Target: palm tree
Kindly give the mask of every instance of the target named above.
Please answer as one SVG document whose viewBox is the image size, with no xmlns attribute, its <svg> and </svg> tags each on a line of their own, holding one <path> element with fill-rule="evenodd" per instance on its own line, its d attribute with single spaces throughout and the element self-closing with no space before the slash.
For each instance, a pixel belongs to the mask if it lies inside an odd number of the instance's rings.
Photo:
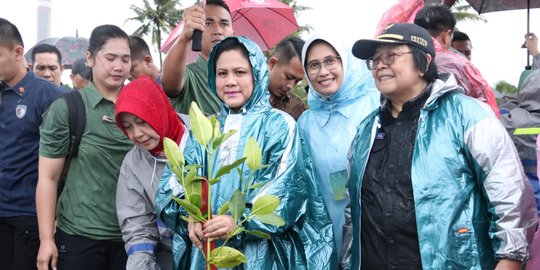
<svg viewBox="0 0 540 270">
<path fill-rule="evenodd" d="M 472 21 L 478 21 L 487 22 L 487 20 L 477 13 L 467 2 L 463 3 L 465 1 L 459 0 L 457 0 L 453 6 L 452 5 L 452 10 L 457 22 Z"/>
<path fill-rule="evenodd" d="M 311 9 L 310 7 L 299 5 L 298 4 L 296 0 L 279 0 L 279 1 L 292 7 L 293 8 L 295 17 L 298 17 L 301 12 L 307 10 Z M 300 36 L 302 33 L 307 32 L 309 33 L 312 29 L 312 26 L 308 25 L 301 25 L 297 31 L 292 34 L 295 36 Z"/>
<path fill-rule="evenodd" d="M 154 4 L 152 6 L 148 0 L 143 0 L 144 6 L 142 8 L 132 4 L 130 7 L 136 14 L 136 16 L 128 19 L 138 21 L 142 24 L 133 34 L 139 36 L 151 34 L 153 44 L 157 44 L 160 60 L 160 68 L 162 64 L 161 46 L 162 42 L 162 33 L 170 33 L 182 19 L 183 10 L 179 8 L 181 4 L 177 4 L 178 0 L 153 0 Z"/>
</svg>

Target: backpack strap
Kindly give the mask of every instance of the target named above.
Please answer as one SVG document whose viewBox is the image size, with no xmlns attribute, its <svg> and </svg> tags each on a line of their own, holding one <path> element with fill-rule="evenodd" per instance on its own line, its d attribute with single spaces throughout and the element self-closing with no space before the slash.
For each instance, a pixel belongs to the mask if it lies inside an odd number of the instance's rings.
<svg viewBox="0 0 540 270">
<path fill-rule="evenodd" d="M 86 116 L 85 109 L 81 94 L 78 90 L 74 90 L 63 94 L 63 97 L 66 101 L 68 111 L 68 115 L 69 121 L 68 120 L 69 130 L 69 143 L 68 154 L 65 161 L 61 176 L 61 182 L 65 181 L 71 160 L 74 157 L 78 156 L 79 147 L 84 130 L 85 126 Z"/>
</svg>

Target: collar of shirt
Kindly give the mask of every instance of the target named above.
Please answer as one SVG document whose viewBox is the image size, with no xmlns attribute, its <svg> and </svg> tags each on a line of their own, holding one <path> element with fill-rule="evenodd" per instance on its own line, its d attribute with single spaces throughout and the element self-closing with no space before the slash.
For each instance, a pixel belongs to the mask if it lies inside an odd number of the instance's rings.
<svg viewBox="0 0 540 270">
<path fill-rule="evenodd" d="M 87 86 L 87 87 L 83 88 L 86 90 L 86 94 L 88 98 L 89 103 L 93 110 L 99 104 L 102 100 L 110 102 L 112 101 L 108 100 L 102 95 L 97 90 L 94 84 L 90 81 Z"/>
<path fill-rule="evenodd" d="M 425 103 L 431 94 L 432 84 L 429 84 L 420 94 L 407 102 L 403 104 L 402 111 L 398 114 L 398 118 L 402 118 L 413 119 L 418 117 L 420 110 L 425 104 Z M 391 116 L 392 106 L 391 100 L 387 99 L 383 106 L 383 112 L 387 115 Z M 386 117 L 383 117 L 383 122 Z"/>
<path fill-rule="evenodd" d="M 25 97 L 27 93 L 27 89 L 26 89 L 36 77 L 34 73 L 30 70 L 27 69 L 27 74 L 24 76 L 22 80 L 12 87 L 11 87 L 5 83 L 3 83 L 0 86 L 1 91 L 4 92 L 8 91 L 12 91 L 19 96 L 24 98 Z"/>
</svg>

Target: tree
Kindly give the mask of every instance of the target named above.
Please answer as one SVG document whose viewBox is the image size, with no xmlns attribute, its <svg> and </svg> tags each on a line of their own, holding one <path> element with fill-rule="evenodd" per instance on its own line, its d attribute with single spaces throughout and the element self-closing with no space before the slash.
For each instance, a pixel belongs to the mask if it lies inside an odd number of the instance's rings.
<svg viewBox="0 0 540 270">
<path fill-rule="evenodd" d="M 498 82 L 497 81 L 496 87 L 495 87 L 497 91 L 503 94 L 515 94 L 518 92 L 517 87 L 503 80 Z"/>
<path fill-rule="evenodd" d="M 478 21 L 487 22 L 487 20 L 480 15 L 467 3 L 463 3 L 463 0 L 459 0 L 452 6 L 452 10 L 457 22 L 472 21 Z"/>
<path fill-rule="evenodd" d="M 297 18 L 301 12 L 307 10 L 311 9 L 310 7 L 299 5 L 298 4 L 296 0 L 279 0 L 279 1 L 292 7 L 293 8 L 295 17 Z M 300 25 L 298 30 L 293 33 L 292 35 L 296 36 L 300 36 L 302 33 L 307 32 L 309 33 L 312 29 L 312 28 L 309 24 L 307 25 Z"/>
<path fill-rule="evenodd" d="M 170 33 L 177 25 L 181 21 L 183 12 L 178 3 L 178 0 L 153 0 L 153 5 L 149 4 L 149 0 L 143 0 L 144 6 L 142 8 L 132 4 L 130 7 L 136 14 L 136 16 L 128 19 L 140 22 L 141 26 L 132 34 L 139 36 L 143 36 L 151 34 L 152 40 L 152 44 L 157 44 L 160 59 L 160 68 L 162 64 L 162 57 L 161 53 L 162 35 L 164 33 Z"/>
</svg>

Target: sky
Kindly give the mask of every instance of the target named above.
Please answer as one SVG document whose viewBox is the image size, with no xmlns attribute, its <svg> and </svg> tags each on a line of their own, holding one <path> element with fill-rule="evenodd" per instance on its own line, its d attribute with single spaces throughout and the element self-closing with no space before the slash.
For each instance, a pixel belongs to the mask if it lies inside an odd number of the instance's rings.
<svg viewBox="0 0 540 270">
<path fill-rule="evenodd" d="M 526 10 L 488 13 L 482 15 L 488 22 L 459 22 L 457 27 L 469 35 L 473 45 L 472 61 L 478 68 L 489 83 L 494 87 L 497 82 L 503 80 L 516 86 L 520 74 L 527 62 L 526 50 L 519 47 L 523 42 L 523 37 L 526 32 Z M 380 15 L 399 0 L 297 0 L 299 5 L 312 8 L 302 12 L 297 18 L 299 25 L 309 25 L 314 29 L 310 34 L 322 32 L 333 36 L 341 40 L 344 44 L 351 46 L 357 39 L 373 37 Z M 79 36 L 89 37 L 93 28 L 102 24 L 114 24 L 119 26 L 129 34 L 137 28 L 137 23 L 125 19 L 134 16 L 134 12 L 129 8 L 131 4 L 142 6 L 143 0 L 51 0 L 51 37 L 73 36 L 78 32 Z M 0 17 L 8 19 L 18 27 L 23 37 L 26 49 L 31 48 L 37 41 L 37 10 L 38 2 L 43 0 L 19 0 L 15 1 L 1 0 Z M 531 14 L 531 32 L 540 32 L 540 9 L 532 9 Z M 180 0 L 181 7 L 189 7 L 194 1 L 192 0 Z M 156 49 L 154 58 L 158 59 Z M 304 39 L 310 35 L 306 34 Z"/>
</svg>

